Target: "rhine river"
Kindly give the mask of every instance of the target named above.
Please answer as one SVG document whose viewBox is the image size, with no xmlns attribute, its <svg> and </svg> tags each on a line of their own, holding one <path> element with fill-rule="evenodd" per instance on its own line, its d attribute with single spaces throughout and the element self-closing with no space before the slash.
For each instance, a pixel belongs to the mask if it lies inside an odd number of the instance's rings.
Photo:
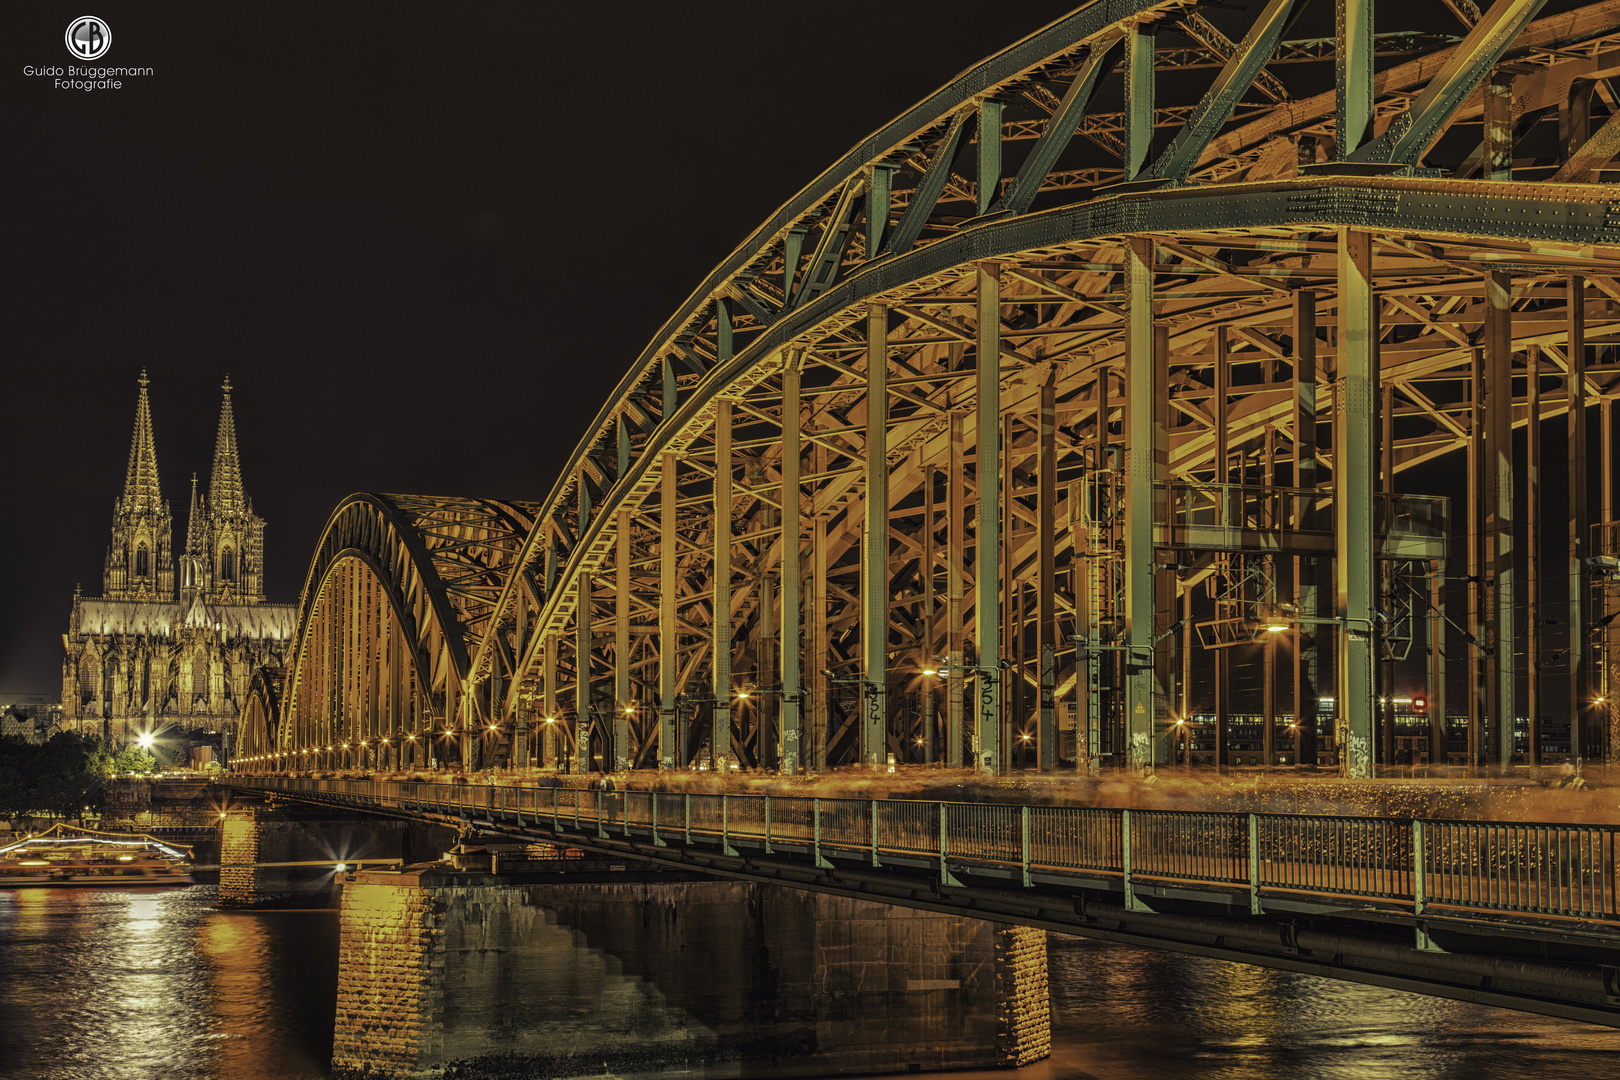
<svg viewBox="0 0 1620 1080">
<path fill-rule="evenodd" d="M 10 1080 L 318 1080 L 328 1076 L 337 978 L 338 913 L 334 910 L 248 912 L 216 910 L 207 886 L 165 891 L 0 890 L 0 1076 Z M 1054 1050 L 1050 1060 L 1017 1073 L 951 1073 L 956 1080 L 1016 1076 L 1023 1080 L 1352 1080 L 1523 1077 L 1582 1080 L 1610 1074 L 1620 1056 L 1620 1031 L 1206 959 L 1054 936 L 1050 950 Z"/>
</svg>

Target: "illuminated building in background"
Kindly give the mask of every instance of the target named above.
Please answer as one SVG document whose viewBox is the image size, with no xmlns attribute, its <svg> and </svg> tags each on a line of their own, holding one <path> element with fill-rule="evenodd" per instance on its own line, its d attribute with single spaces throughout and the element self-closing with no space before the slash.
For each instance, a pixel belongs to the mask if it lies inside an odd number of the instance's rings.
<svg viewBox="0 0 1620 1080">
<path fill-rule="evenodd" d="M 160 487 L 147 378 L 143 370 L 124 491 L 115 504 L 112 540 L 105 562 L 103 595 L 97 599 L 76 593 L 64 643 L 63 698 L 64 725 L 124 741 L 171 722 L 190 730 L 225 731 L 228 747 L 254 669 L 280 664 L 292 630 L 294 605 L 266 603 L 263 574 L 263 520 L 255 514 L 243 488 L 229 380 L 225 382 L 211 480 L 204 496 L 193 479 L 184 549 L 173 551 L 171 514 Z"/>
</svg>

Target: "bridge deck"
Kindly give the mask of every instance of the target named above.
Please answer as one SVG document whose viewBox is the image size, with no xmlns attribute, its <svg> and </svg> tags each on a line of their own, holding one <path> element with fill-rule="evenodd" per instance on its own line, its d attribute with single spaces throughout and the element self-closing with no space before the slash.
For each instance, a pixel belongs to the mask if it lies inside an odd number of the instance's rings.
<svg viewBox="0 0 1620 1080">
<path fill-rule="evenodd" d="M 1451 912 L 1545 920 L 1576 920 L 1583 928 L 1620 937 L 1620 826 L 1064 807 L 992 803 L 637 792 L 431 783 L 257 777 L 232 779 L 231 783 L 364 806 L 549 827 L 553 830 L 728 848 L 747 841 L 766 853 L 800 853 L 817 863 L 833 854 L 857 855 L 876 867 L 895 860 L 930 862 L 944 879 L 968 867 L 1052 881 L 1104 879 L 1128 898 L 1152 882 L 1249 893 L 1253 910 L 1288 896 L 1352 898 L 1419 915 Z"/>
<path fill-rule="evenodd" d="M 474 833 L 527 837 L 704 873 L 849 895 L 1131 944 L 1200 954 L 1620 1027 L 1620 826 L 1058 807 L 997 803 L 594 790 L 250 775 L 225 782 L 299 801 L 438 820 Z"/>
</svg>

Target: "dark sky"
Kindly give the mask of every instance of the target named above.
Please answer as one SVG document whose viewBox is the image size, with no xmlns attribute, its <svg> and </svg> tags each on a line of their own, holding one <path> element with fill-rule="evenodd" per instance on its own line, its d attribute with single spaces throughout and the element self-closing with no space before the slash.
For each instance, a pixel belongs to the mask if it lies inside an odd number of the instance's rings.
<svg viewBox="0 0 1620 1080">
<path fill-rule="evenodd" d="M 7 427 L 0 444 L 1 693 L 58 692 L 61 648 L 75 581 L 96 596 L 129 446 L 139 368 L 149 369 L 159 466 L 181 543 L 190 473 L 208 479 L 222 377 L 232 376 L 246 490 L 267 525 L 267 588 L 273 600 L 294 601 L 321 525 L 344 494 L 371 490 L 539 499 L 615 381 L 672 309 L 756 224 L 858 140 L 963 69 L 1063 14 L 1071 4 L 828 0 L 796 6 L 769 2 L 382 4 L 8 3 L 0 11 L 6 101 L 0 112 L 7 195 L 0 242 L 6 272 L 0 399 Z M 70 64 L 63 31 L 88 10 L 109 22 L 114 44 L 97 65 L 153 68 L 115 90 L 69 92 L 23 70 Z"/>
</svg>

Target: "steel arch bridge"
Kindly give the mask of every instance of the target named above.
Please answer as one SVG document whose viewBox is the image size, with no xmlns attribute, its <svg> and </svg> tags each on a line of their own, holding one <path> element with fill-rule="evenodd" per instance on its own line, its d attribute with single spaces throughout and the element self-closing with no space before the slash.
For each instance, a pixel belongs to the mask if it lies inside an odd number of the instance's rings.
<svg viewBox="0 0 1620 1080">
<path fill-rule="evenodd" d="M 305 581 L 297 650 L 277 709 L 262 705 L 249 768 L 505 762 L 576 769 L 747 765 L 788 770 L 922 758 L 999 770 L 1018 752 L 1030 765 L 1142 765 L 1186 755 L 1195 684 L 1214 680 L 1216 761 L 1231 761 L 1233 686 L 1258 683 L 1258 760 L 1329 761 L 1358 777 L 1395 758 L 1393 662 L 1424 657 L 1428 745 L 1441 761 L 1447 712 L 1469 714 L 1464 763 L 1504 765 L 1559 731 L 1577 760 L 1620 744 L 1614 633 L 1614 407 L 1620 389 L 1620 203 L 1605 179 L 1620 148 L 1620 3 L 1451 0 L 1394 14 L 1365 0 L 1270 0 L 1248 15 L 1184 0 L 1097 0 L 978 64 L 858 144 L 774 213 L 704 279 L 634 360 L 540 503 L 355 495 L 335 511 Z M 1446 706 L 1447 665 L 1463 665 L 1467 704 Z M 1568 640 L 1558 657 L 1544 633 L 1555 603 Z M 1515 717 L 1529 709 L 1528 748 L 1516 752 Z M 1566 446 L 1543 445 L 1561 419 Z"/>
</svg>

